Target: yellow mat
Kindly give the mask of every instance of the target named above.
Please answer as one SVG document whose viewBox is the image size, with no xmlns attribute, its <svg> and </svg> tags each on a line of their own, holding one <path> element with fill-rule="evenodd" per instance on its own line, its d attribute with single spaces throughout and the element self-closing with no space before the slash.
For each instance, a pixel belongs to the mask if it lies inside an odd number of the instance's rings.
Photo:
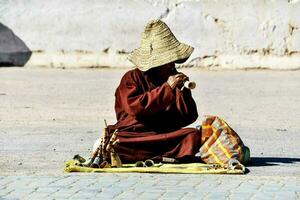
<svg viewBox="0 0 300 200">
<path fill-rule="evenodd" d="M 137 167 L 133 164 L 123 164 L 121 168 L 94 168 L 84 167 L 78 166 L 79 162 L 76 160 L 71 160 L 66 162 L 64 171 L 69 173 L 72 172 L 86 172 L 109 173 L 162 173 L 185 174 L 245 174 L 245 167 L 242 165 L 237 168 L 231 167 L 227 165 L 204 164 L 202 163 L 178 164 L 156 164 L 151 167 Z"/>
</svg>

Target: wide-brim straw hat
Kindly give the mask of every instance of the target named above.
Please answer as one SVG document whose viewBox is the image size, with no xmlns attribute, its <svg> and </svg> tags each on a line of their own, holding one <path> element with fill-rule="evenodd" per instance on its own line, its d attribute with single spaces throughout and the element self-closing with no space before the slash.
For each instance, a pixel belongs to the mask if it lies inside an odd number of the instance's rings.
<svg viewBox="0 0 300 200">
<path fill-rule="evenodd" d="M 151 20 L 145 27 L 142 37 L 141 44 L 139 48 L 134 50 L 133 52 L 128 55 L 128 59 L 139 68 L 146 71 L 151 68 L 161 66 L 168 63 L 175 62 L 181 62 L 187 60 L 193 52 L 194 48 L 186 44 L 179 42 L 169 28 L 163 21 L 159 20 Z"/>
</svg>

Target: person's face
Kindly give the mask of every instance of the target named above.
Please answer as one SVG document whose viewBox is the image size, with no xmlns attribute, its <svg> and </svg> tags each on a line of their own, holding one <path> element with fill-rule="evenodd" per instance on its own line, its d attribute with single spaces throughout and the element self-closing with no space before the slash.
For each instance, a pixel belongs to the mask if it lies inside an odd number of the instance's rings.
<svg viewBox="0 0 300 200">
<path fill-rule="evenodd" d="M 155 81 L 157 85 L 160 85 L 168 80 L 169 76 L 173 75 L 178 74 L 178 72 L 175 67 L 175 63 L 173 62 L 174 63 L 170 63 L 157 67 L 153 68 L 147 71 L 148 75 L 149 74 L 151 78 L 152 76 L 154 83 Z"/>
<path fill-rule="evenodd" d="M 164 81 L 166 81 L 167 80 L 169 76 L 174 75 L 178 73 L 175 67 L 175 63 L 171 62 L 173 63 L 169 63 L 164 65 L 157 68 L 157 76 L 158 76 Z"/>
</svg>

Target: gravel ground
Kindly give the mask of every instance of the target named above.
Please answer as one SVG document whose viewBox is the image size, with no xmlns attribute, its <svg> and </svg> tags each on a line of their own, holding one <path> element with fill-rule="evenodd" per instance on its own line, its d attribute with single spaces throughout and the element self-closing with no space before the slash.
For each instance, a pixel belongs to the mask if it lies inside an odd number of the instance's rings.
<svg viewBox="0 0 300 200">
<path fill-rule="evenodd" d="M 125 70 L 93 69 L 80 69 L 74 70 L 48 69 L 0 68 L 0 175 L 53 175 L 58 176 L 63 175 L 63 163 L 77 153 L 87 156 L 95 139 L 99 136 L 104 126 L 103 119 L 107 119 L 110 124 L 115 123 L 114 104 L 114 92 Z M 190 79 L 197 82 L 197 88 L 192 92 L 198 106 L 199 118 L 191 127 L 201 123 L 201 116 L 208 114 L 219 115 L 231 125 L 251 149 L 253 158 L 247 176 L 295 176 L 299 179 L 300 173 L 300 153 L 299 149 L 300 137 L 300 71 L 204 71 L 193 69 L 184 69 L 183 72 L 190 76 Z"/>
</svg>

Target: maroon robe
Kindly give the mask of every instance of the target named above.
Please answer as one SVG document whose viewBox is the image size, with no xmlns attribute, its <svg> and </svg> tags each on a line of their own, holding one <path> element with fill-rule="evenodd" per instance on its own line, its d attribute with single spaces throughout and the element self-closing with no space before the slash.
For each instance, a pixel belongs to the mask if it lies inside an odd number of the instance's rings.
<svg viewBox="0 0 300 200">
<path fill-rule="evenodd" d="M 191 95 L 191 91 L 188 89 L 181 90 L 177 88 L 173 90 L 166 82 L 156 87 L 148 75 L 137 68 L 127 72 L 123 77 L 115 93 L 115 109 L 118 122 L 114 125 L 108 126 L 109 134 L 118 128 L 118 138 L 120 142 L 115 148 L 123 162 L 135 162 L 141 160 L 152 159 L 156 161 L 161 161 L 163 157 L 182 159 L 189 157 L 193 157 L 199 150 L 201 143 L 201 135 L 199 130 L 195 128 L 182 128 L 194 122 L 198 116 L 196 105 Z"/>
</svg>

